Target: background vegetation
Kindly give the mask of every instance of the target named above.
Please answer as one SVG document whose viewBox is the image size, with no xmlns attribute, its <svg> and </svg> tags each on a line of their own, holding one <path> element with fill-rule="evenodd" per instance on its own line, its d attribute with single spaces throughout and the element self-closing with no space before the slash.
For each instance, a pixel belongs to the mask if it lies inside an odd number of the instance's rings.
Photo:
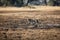
<svg viewBox="0 0 60 40">
<path fill-rule="evenodd" d="M 28 3 L 33 1 L 37 1 L 37 0 L 0 0 L 0 6 L 25 6 L 28 5 Z M 49 0 L 49 1 L 48 0 L 44 0 L 44 2 L 41 4 L 50 5 L 50 6 L 55 6 L 56 5 L 59 6 L 60 4 L 59 0 Z M 39 2 L 37 3 L 37 2 L 34 2 L 35 4 L 38 4 Z M 42 1 L 42 0 L 38 0 L 38 1 Z M 47 2 L 48 1 L 48 2 Z"/>
</svg>

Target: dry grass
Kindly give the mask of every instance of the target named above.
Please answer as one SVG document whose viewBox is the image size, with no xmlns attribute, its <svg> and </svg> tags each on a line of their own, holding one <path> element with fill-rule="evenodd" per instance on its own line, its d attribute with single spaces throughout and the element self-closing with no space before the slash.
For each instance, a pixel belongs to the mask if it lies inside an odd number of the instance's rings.
<svg viewBox="0 0 60 40">
<path fill-rule="evenodd" d="M 0 40 L 60 40 L 60 29 L 15 29 L 15 31 L 12 29 L 7 30 L 9 31 L 0 31 Z M 6 30 L 6 29 L 5 28 L 5 30 Z"/>
<path fill-rule="evenodd" d="M 36 7 L 36 6 L 34 6 L 35 7 L 35 9 L 27 8 L 25 7 L 24 8 L 22 7 L 22 8 L 16 8 L 16 7 L 13 7 L 11 8 L 11 7 L 9 7 L 8 8 L 7 7 L 5 8 L 4 7 L 2 8 L 2 7 L 0 7 L 0 40 L 60 40 L 60 28 L 52 28 L 52 29 L 36 29 L 36 28 L 35 29 L 24 29 L 24 28 L 16 28 L 15 30 L 14 28 L 10 28 L 11 26 L 13 26 L 13 25 L 18 25 L 20 21 L 21 22 L 20 20 L 22 20 L 24 22 L 20 24 L 24 24 L 25 21 L 24 21 L 25 19 L 34 19 L 34 21 L 37 19 L 38 20 L 40 21 L 40 20 L 43 20 L 42 23 L 45 23 L 46 22 L 46 23 L 60 24 L 60 7 L 49 7 L 50 6 L 46 7 L 46 6 L 43 7 L 41 6 L 39 7 L 39 6 Z M 22 26 L 19 26 L 19 27 L 22 27 Z M 28 21 L 26 23 L 28 23 Z M 11 25 L 10 23 L 12 23 Z M 3 28 L 2 26 L 4 26 Z M 8 26 L 8 29 L 7 29 Z M 41 19 L 39 20 L 39 19 Z M 22 19 L 23 19 L 23 20 Z M 25 24 L 26 25 L 26 24 Z M 25 26 L 24 26 L 25 27 Z"/>
<path fill-rule="evenodd" d="M 54 10 L 59 11 L 60 9 L 60 7 L 54 6 L 56 7 L 50 6 L 32 6 L 30 9 L 29 5 L 28 7 L 20 7 L 22 8 L 18 7 L 0 7 L 0 12 L 4 12 L 2 11 L 7 12 L 5 11 L 9 12 L 7 11 L 14 12 L 25 11 L 56 11 Z M 33 7 L 35 7 L 35 8 L 31 8 Z"/>
</svg>

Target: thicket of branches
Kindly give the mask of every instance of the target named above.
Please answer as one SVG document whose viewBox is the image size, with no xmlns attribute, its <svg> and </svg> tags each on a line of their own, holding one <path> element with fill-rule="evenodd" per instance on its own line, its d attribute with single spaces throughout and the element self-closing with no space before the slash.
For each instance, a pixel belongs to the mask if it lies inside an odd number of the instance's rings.
<svg viewBox="0 0 60 40">
<path fill-rule="evenodd" d="M 21 6 L 23 2 L 21 1 L 23 0 L 0 0 L 0 6 L 14 6 L 16 5 L 19 6 L 17 5 Z"/>
<path fill-rule="evenodd" d="M 28 5 L 28 2 L 33 0 L 27 0 L 29 1 L 25 0 L 0 0 L 0 6 L 19 6 Z M 50 0 L 48 3 L 47 0 L 46 0 L 44 1 L 46 5 L 52 5 L 52 6 L 56 5 L 60 5 L 57 1 L 58 0 Z M 25 1 L 25 5 L 24 2 L 23 1 Z M 26 2 L 27 2 L 27 3 L 26 4 Z"/>
</svg>

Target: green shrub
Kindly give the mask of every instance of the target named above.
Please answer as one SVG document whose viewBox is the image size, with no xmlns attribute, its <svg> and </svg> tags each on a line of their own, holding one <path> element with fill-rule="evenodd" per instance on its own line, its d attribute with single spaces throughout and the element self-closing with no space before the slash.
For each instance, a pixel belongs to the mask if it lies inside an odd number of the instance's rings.
<svg viewBox="0 0 60 40">
<path fill-rule="evenodd" d="M 49 3 L 48 1 L 47 5 L 52 6 L 54 5 L 54 0 L 49 0 Z"/>
</svg>

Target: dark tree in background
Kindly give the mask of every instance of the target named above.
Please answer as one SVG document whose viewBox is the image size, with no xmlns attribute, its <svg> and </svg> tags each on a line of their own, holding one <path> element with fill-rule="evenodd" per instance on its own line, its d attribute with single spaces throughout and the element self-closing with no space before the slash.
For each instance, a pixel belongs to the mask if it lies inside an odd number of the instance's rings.
<svg viewBox="0 0 60 40">
<path fill-rule="evenodd" d="M 44 0 L 45 4 L 46 6 L 47 4 L 47 0 Z"/>
<path fill-rule="evenodd" d="M 60 0 L 0 0 L 0 6 L 20 6 L 18 7 L 23 6 L 28 6 L 29 3 L 33 4 L 31 3 L 35 2 L 33 3 L 37 4 L 43 5 L 43 4 L 53 6 L 60 6 Z M 43 1 L 45 2 L 41 2 L 43 3 L 41 4 L 42 3 L 38 1 Z M 32 1 L 33 1 L 34 2 L 32 2 Z"/>
<path fill-rule="evenodd" d="M 13 6 L 15 4 L 16 0 L 10 0 L 10 2 Z"/>
<path fill-rule="evenodd" d="M 23 0 L 0 0 L 0 6 L 22 6 L 23 2 Z"/>
<path fill-rule="evenodd" d="M 16 0 L 15 2 L 15 6 L 22 6 L 23 4 L 23 0 Z"/>
<path fill-rule="evenodd" d="M 60 0 L 54 0 L 54 6 L 59 6 L 60 4 Z"/>
</svg>

